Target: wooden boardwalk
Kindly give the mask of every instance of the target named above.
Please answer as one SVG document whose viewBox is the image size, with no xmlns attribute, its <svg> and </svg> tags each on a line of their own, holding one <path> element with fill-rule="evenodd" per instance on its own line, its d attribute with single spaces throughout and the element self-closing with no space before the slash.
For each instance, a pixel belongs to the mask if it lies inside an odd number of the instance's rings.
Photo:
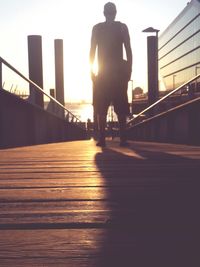
<svg viewBox="0 0 200 267">
<path fill-rule="evenodd" d="M 28 266 L 103 267 L 118 266 L 123 267 L 156 266 L 163 267 L 184 266 L 193 267 L 200 266 L 199 216 L 200 192 L 200 147 L 153 143 L 131 142 L 130 148 L 120 148 L 117 141 L 108 141 L 108 146 L 104 149 L 96 147 L 93 140 L 88 140 L 0 150 L 0 266 Z"/>
</svg>

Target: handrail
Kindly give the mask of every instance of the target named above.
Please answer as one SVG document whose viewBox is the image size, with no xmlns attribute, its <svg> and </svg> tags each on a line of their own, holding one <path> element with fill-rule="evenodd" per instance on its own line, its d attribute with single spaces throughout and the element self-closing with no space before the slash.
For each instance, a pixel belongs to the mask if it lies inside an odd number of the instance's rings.
<svg viewBox="0 0 200 267">
<path fill-rule="evenodd" d="M 50 99 L 64 110 L 70 115 L 72 116 L 73 123 L 75 118 L 75 122 L 81 122 L 81 120 L 77 117 L 64 106 L 58 101 L 50 95 L 47 93 L 39 86 L 31 80 L 26 77 L 21 73 L 5 60 L 1 57 L 0 58 L 0 85 L 2 88 L 2 63 L 12 70 L 13 71 L 30 84 L 31 84 L 38 90 L 43 94 L 50 98 Z"/>
<path fill-rule="evenodd" d="M 144 110 L 139 113 L 133 118 L 127 122 L 127 125 L 129 125 L 135 121 L 136 119 L 137 118 L 144 114 L 144 113 L 148 111 L 162 102 L 170 96 L 178 91 L 182 89 L 188 85 L 192 82 L 198 79 L 199 77 L 200 79 L 200 74 L 197 75 L 193 78 L 186 82 L 180 86 L 171 91 L 167 94 L 158 100 L 148 107 L 144 109 Z"/>
</svg>

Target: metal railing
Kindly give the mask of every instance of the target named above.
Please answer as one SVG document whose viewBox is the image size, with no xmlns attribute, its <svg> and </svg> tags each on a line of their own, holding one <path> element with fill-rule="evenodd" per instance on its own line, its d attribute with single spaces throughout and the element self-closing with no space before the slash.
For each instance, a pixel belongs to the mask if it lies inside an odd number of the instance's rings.
<svg viewBox="0 0 200 267">
<path fill-rule="evenodd" d="M 187 91 L 188 95 L 190 96 L 188 100 L 192 100 L 192 96 L 194 96 L 194 95 L 190 93 L 192 92 L 193 88 L 191 88 L 191 84 L 196 81 L 196 85 L 199 78 L 200 79 L 200 74 L 198 75 L 186 82 L 180 86 L 171 91 L 167 94 L 155 102 L 151 105 L 146 108 L 142 111 L 137 114 L 131 119 L 127 122 L 127 126 L 128 128 L 136 125 L 136 124 L 158 115 L 164 112 L 161 108 L 159 112 L 159 105 L 165 101 L 165 100 L 171 98 L 169 97 L 175 94 L 179 91 Z M 200 88 L 200 81 L 199 82 L 199 90 Z M 183 103 L 180 103 L 176 106 L 178 106 Z M 198 96 L 198 99 L 200 99 L 200 96 Z M 170 100 L 169 103 L 170 105 Z"/>
<path fill-rule="evenodd" d="M 43 97 L 47 99 L 44 102 L 44 109 L 49 112 L 52 113 L 57 116 L 66 120 L 66 122 L 70 122 L 76 124 L 81 127 L 85 129 L 85 127 L 84 123 L 64 106 L 58 101 L 53 97 L 47 93 L 39 86 L 31 80 L 26 77 L 10 64 L 5 60 L 1 57 L 0 58 L 0 89 L 5 89 L 3 85 L 3 64 L 10 70 L 16 74 L 26 82 L 39 92 L 42 93 Z M 31 99 L 30 96 L 29 88 L 28 87 L 27 94 L 23 92 L 20 93 L 20 90 L 10 90 L 10 92 L 16 94 L 20 97 L 29 102 L 32 104 L 37 106 Z M 42 108 L 40 106 L 38 106 L 38 107 Z"/>
</svg>

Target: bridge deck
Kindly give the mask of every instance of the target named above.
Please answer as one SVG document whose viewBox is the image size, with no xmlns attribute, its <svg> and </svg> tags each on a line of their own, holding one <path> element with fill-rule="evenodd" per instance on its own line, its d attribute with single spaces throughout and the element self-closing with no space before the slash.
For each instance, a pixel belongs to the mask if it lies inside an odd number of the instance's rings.
<svg viewBox="0 0 200 267">
<path fill-rule="evenodd" d="M 93 141 L 89 140 L 1 150 L 0 165 L 0 266 L 64 266 L 75 267 L 140 266 L 200 266 L 199 249 L 199 195 L 200 147 L 152 143 L 132 142 L 130 148 L 120 148 L 117 141 L 108 141 L 108 146 L 104 149 L 96 147 Z"/>
</svg>

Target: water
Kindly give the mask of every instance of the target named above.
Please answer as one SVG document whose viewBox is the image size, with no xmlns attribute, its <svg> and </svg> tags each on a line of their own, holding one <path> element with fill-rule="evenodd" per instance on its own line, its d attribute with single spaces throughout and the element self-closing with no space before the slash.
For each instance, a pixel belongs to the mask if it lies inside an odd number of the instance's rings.
<svg viewBox="0 0 200 267">
<path fill-rule="evenodd" d="M 66 103 L 65 105 L 67 109 L 80 119 L 82 122 L 86 122 L 89 118 L 92 122 L 93 120 L 93 105 L 90 103 Z M 116 114 L 115 114 L 112 106 L 110 106 L 108 110 L 107 117 L 107 121 L 116 121 L 117 119 Z"/>
<path fill-rule="evenodd" d="M 65 105 L 67 109 L 80 119 L 82 122 L 86 122 L 89 118 L 92 122 L 93 120 L 93 105 L 90 103 L 66 103 Z"/>
</svg>

